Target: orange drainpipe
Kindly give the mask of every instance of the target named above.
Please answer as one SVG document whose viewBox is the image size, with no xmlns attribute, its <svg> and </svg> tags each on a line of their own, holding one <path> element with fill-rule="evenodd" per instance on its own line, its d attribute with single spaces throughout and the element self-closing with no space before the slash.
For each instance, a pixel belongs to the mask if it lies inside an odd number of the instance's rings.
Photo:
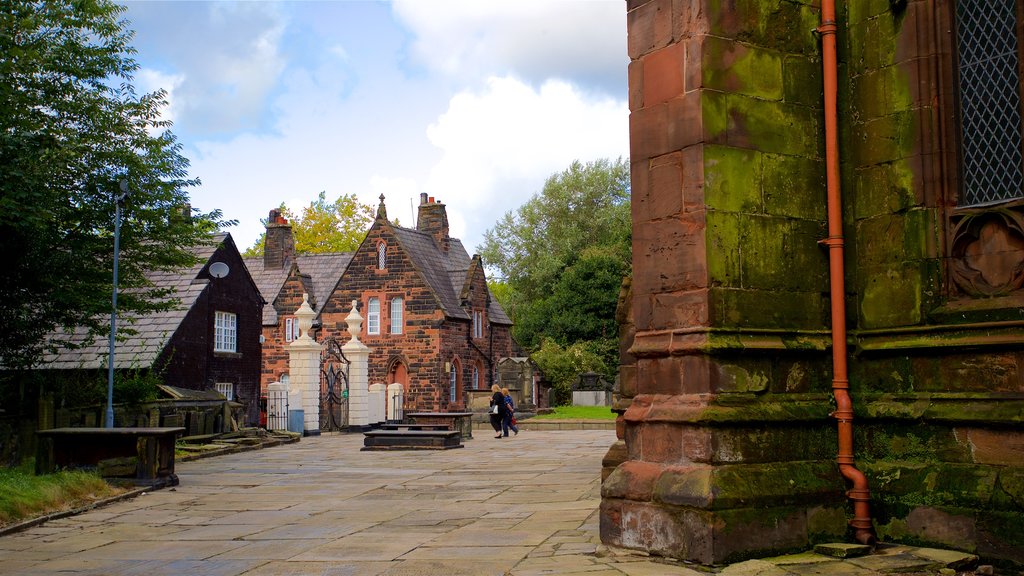
<svg viewBox="0 0 1024 576">
<path fill-rule="evenodd" d="M 854 465 L 852 420 L 854 416 L 848 382 L 845 312 L 844 245 L 839 173 L 837 117 L 837 72 L 835 0 L 821 0 L 821 25 L 818 29 L 822 40 L 828 215 L 828 238 L 822 241 L 829 249 L 833 366 L 833 379 L 832 386 L 837 408 L 832 414 L 838 421 L 838 448 L 837 461 L 841 474 L 854 485 L 846 494 L 854 506 L 854 518 L 850 522 L 856 540 L 863 544 L 873 544 L 876 540 L 870 514 L 870 494 L 866 477 Z"/>
</svg>

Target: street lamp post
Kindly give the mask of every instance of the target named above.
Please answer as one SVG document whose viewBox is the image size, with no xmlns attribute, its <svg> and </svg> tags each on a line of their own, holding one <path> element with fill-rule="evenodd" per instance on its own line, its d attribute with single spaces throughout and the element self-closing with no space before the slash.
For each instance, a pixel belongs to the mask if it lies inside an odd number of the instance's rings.
<svg viewBox="0 0 1024 576">
<path fill-rule="evenodd" d="M 115 344 L 117 308 L 119 242 L 121 215 L 121 204 L 124 200 L 128 191 L 128 182 L 122 178 L 119 183 L 120 192 L 115 198 L 115 224 L 114 243 L 112 304 L 108 362 L 108 381 L 107 402 L 105 418 L 105 428 L 114 428 L 114 416 L 112 404 L 114 374 Z"/>
</svg>

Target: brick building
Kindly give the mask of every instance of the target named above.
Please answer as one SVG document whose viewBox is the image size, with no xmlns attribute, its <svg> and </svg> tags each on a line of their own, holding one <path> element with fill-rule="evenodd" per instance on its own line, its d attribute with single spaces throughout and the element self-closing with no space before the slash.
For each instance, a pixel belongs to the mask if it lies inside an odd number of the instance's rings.
<svg viewBox="0 0 1024 576">
<path fill-rule="evenodd" d="M 266 228 L 263 256 L 243 259 L 268 305 L 263 309 L 262 324 L 262 351 L 261 390 L 265 394 L 269 383 L 280 381 L 287 382 L 289 373 L 287 345 L 298 337 L 298 326 L 294 313 L 301 306 L 304 293 L 309 295 L 309 303 L 315 312 L 319 313 L 352 257 L 352 253 L 296 254 L 292 226 L 282 215 L 279 209 L 270 210 Z"/>
<path fill-rule="evenodd" d="M 155 287 L 167 289 L 179 303 L 171 310 L 138 317 L 118 317 L 118 330 L 123 340 L 115 349 L 115 368 L 119 370 L 156 370 L 166 385 L 197 390 L 215 390 L 244 405 L 245 424 L 254 425 L 259 421 L 258 402 L 261 359 L 260 324 L 264 302 L 229 233 L 217 234 L 207 244 L 193 248 L 199 262 L 193 267 L 182 270 L 151 272 L 146 277 Z M 86 344 L 85 330 L 79 330 L 70 339 L 81 347 L 46 356 L 37 368 L 41 370 L 98 371 L 104 368 L 109 349 L 106 340 L 98 339 Z M 218 263 L 226 266 L 217 268 L 211 274 L 211 266 Z"/>
<path fill-rule="evenodd" d="M 344 318 L 349 314 L 352 300 L 357 301 L 364 320 L 361 339 L 371 350 L 369 361 L 369 383 L 402 383 L 405 389 L 404 409 L 408 410 L 456 410 L 466 408 L 466 389 L 490 389 L 499 359 L 512 356 L 511 321 L 488 289 L 480 255 L 469 256 L 459 239 L 450 237 L 445 205 L 421 193 L 416 230 L 397 226 L 388 221 L 382 195 L 373 225 L 320 312 L 321 337 L 347 338 Z"/>
<path fill-rule="evenodd" d="M 814 542 L 851 538 L 924 543 L 972 551 L 993 562 L 1024 565 L 1024 201 L 1021 106 L 1021 1 L 844 1 L 833 19 L 826 9 L 835 2 L 631 0 L 627 2 L 633 229 L 633 281 L 627 338 L 635 331 L 621 371 L 620 440 L 608 454 L 602 491 L 601 532 L 605 542 L 709 564 L 809 547 Z M 852 427 L 853 457 L 837 453 L 847 427 Z M 832 404 L 848 387 L 854 404 Z M 829 66 L 829 50 L 838 43 L 838 66 Z M 864 503 L 869 507 L 866 526 L 857 520 Z M 862 488 L 851 467 L 860 468 L 867 485 Z"/>
</svg>

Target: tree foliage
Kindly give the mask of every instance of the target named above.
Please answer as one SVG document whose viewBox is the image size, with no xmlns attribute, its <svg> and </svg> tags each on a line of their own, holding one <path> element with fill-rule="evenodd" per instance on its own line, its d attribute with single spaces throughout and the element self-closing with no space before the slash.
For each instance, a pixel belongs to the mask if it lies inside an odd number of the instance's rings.
<svg viewBox="0 0 1024 576">
<path fill-rule="evenodd" d="M 131 33 L 121 16 L 125 9 L 107 0 L 55 0 L 43 2 L 0 0 L 0 250 L 6 257 L 0 272 L 0 362 L 4 367 L 31 366 L 43 349 L 53 344 L 47 333 L 61 327 L 84 326 L 99 334 L 107 330 L 111 296 L 115 199 L 123 179 L 130 189 L 122 209 L 119 310 L 143 313 L 172 305 L 146 282 L 144 272 L 189 266 L 195 259 L 190 249 L 222 224 L 219 212 L 180 217 L 181 209 L 188 204 L 187 189 L 198 182 L 187 177 L 188 162 L 159 112 L 166 104 L 164 92 L 137 95 L 130 81 L 138 66 L 132 57 Z"/>
<path fill-rule="evenodd" d="M 505 214 L 492 229 L 485 232 L 484 243 L 478 250 L 487 264 L 500 270 L 504 286 L 494 294 L 512 316 L 514 335 L 518 343 L 530 351 L 549 379 L 559 381 L 548 369 L 560 372 L 565 365 L 575 371 L 579 362 L 555 358 L 565 354 L 599 356 L 586 367 L 612 377 L 617 365 L 617 328 L 615 310 L 622 279 L 630 274 L 631 228 L 629 175 L 628 164 L 621 159 L 616 161 L 600 160 L 584 164 L 576 161 L 565 170 L 550 177 L 542 190 L 517 210 Z"/>
<path fill-rule="evenodd" d="M 291 221 L 295 242 L 296 253 L 317 253 L 350 252 L 355 251 L 364 239 L 374 219 L 375 211 L 372 206 L 360 203 L 354 194 L 344 194 L 333 202 L 327 202 L 325 192 L 321 191 L 317 200 L 304 207 L 301 216 L 297 218 L 282 204 L 280 208 L 284 217 Z M 259 256 L 263 254 L 265 232 L 243 254 L 247 257 Z"/>
<path fill-rule="evenodd" d="M 588 372 L 607 374 L 613 369 L 605 362 L 606 354 L 601 348 L 601 342 L 583 341 L 574 343 L 565 347 L 550 339 L 545 339 L 537 351 L 532 354 L 531 358 L 538 366 L 552 386 L 552 391 L 549 401 L 552 406 L 569 403 L 571 399 L 571 388 L 581 373 Z"/>
</svg>

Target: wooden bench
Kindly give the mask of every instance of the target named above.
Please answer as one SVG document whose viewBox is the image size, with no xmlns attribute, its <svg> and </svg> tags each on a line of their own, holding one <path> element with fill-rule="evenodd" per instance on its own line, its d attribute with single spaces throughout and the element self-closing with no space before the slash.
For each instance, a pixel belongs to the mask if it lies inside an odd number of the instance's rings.
<svg viewBox="0 0 1024 576">
<path fill-rule="evenodd" d="M 446 424 L 412 424 L 390 423 L 386 423 L 381 426 L 381 430 L 436 430 L 447 431 L 452 429 Z"/>
<path fill-rule="evenodd" d="M 457 448 L 462 448 L 460 432 L 455 430 L 372 430 L 364 433 L 364 444 L 363 451 L 374 450 L 404 450 L 427 449 L 443 450 Z"/>
<path fill-rule="evenodd" d="M 467 440 L 472 439 L 472 420 L 473 412 L 415 412 L 405 414 L 406 418 L 413 424 L 444 424 L 448 425 L 449 429 L 460 432 L 462 440 Z"/>
<path fill-rule="evenodd" d="M 106 479 L 126 479 L 137 485 L 158 487 L 178 485 L 178 479 L 174 472 L 175 439 L 186 431 L 183 427 L 142 427 L 138 428 L 60 428 L 37 431 L 38 441 L 36 461 L 36 474 L 44 474 L 65 468 L 96 468 Z"/>
</svg>

